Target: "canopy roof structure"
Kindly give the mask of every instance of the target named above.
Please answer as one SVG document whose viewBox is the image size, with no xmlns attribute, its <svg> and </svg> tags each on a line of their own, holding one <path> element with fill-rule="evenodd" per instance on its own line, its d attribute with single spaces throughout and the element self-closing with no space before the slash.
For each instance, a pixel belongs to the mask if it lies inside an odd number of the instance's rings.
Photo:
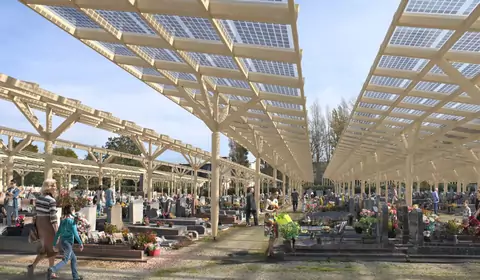
<svg viewBox="0 0 480 280">
<path fill-rule="evenodd" d="M 84 151 L 89 153 L 100 154 L 107 158 L 112 157 L 131 159 L 141 162 L 145 161 L 144 157 L 140 155 L 135 155 L 104 148 L 82 144 L 72 141 L 57 139 L 53 144 L 59 147 L 83 150 Z M 33 142 L 45 142 L 45 139 L 39 135 L 32 133 L 4 127 L 0 126 L 0 135 L 10 136 L 22 139 L 28 139 Z M 234 169 L 238 175 L 247 178 L 254 176 L 254 170 L 225 159 L 220 159 L 221 163 L 225 169 Z M 154 164 L 157 168 L 163 166 L 167 166 L 173 169 L 179 169 L 189 171 L 195 171 L 192 167 L 184 165 L 176 164 L 158 160 L 154 160 Z M 121 174 L 125 171 L 134 171 L 137 179 L 141 173 L 145 173 L 145 169 L 123 165 L 115 164 L 122 167 L 117 173 Z M 57 161 L 69 163 L 71 158 L 65 157 L 60 157 Z M 261 178 L 268 180 L 273 180 L 273 177 L 262 173 Z M 209 170 L 198 169 L 197 173 L 211 174 Z M 41 154 L 29 154 L 26 156 L 37 158 L 42 158 Z M 94 163 L 98 170 L 98 164 L 94 161 L 87 161 L 89 164 Z M 85 162 L 82 160 L 72 159 L 73 162 Z M 4 144 L 0 143 L 0 148 L 4 151 Z M 82 174 L 74 174 L 78 176 Z"/>
<path fill-rule="evenodd" d="M 351 117 L 325 173 L 326 177 L 340 182 L 358 179 L 405 180 L 408 186 L 413 181 L 480 181 L 480 165 L 480 91 L 478 85 L 480 81 L 480 8 L 479 1 L 410 0 L 401 2 L 353 109 Z"/>
<path fill-rule="evenodd" d="M 186 159 L 189 164 L 196 165 L 191 167 L 160 161 L 155 158 L 151 158 L 153 165 L 157 168 L 161 166 L 168 166 L 192 171 L 196 168 L 197 172 L 210 173 L 210 171 L 203 170 L 197 165 L 210 161 L 211 155 L 207 152 L 164 135 L 160 135 L 151 129 L 141 127 L 130 121 L 121 120 L 115 117 L 111 113 L 93 109 L 83 104 L 79 101 L 60 96 L 41 88 L 36 84 L 19 80 L 0 73 L 0 98 L 14 103 L 36 129 L 40 135 L 8 128 L 0 126 L 0 134 L 35 141 L 45 142 L 49 139 L 58 146 L 83 150 L 92 154 L 96 153 L 107 156 L 134 159 L 145 165 L 148 160 L 149 151 L 144 146 L 143 142 L 149 142 L 159 147 L 159 151 L 170 150 L 181 153 Z M 76 122 L 102 129 L 121 135 L 129 136 L 134 139 L 136 143 L 142 151 L 142 155 L 135 155 L 59 139 L 58 138 L 65 130 Z M 65 118 L 64 122 L 47 137 L 43 128 L 32 109 L 45 112 L 51 109 L 55 115 Z M 220 159 L 220 164 L 235 170 L 238 174 L 242 173 L 253 176 L 256 171 L 225 159 Z M 260 177 L 272 181 L 272 177 L 262 173 Z"/>
<path fill-rule="evenodd" d="M 53 162 L 55 172 L 59 174 L 64 174 L 68 173 L 74 175 L 84 176 L 88 178 L 94 177 L 98 177 L 98 170 L 99 168 L 95 161 L 91 160 L 82 160 L 68 157 L 56 156 Z M 22 151 L 19 155 L 13 157 L 15 158 L 14 170 L 21 172 L 43 172 L 44 169 L 45 155 L 40 153 L 35 153 L 26 151 Z M 107 164 L 104 168 L 104 176 L 112 176 L 116 178 L 129 179 L 138 181 L 140 174 L 146 173 L 144 168 L 117 164 Z M 176 180 L 193 181 L 194 180 L 193 176 L 182 174 L 180 175 L 173 173 L 161 171 L 154 171 L 153 181 L 169 181 L 175 178 Z M 209 180 L 202 177 L 197 177 L 198 183 L 203 183 Z M 0 160 L 6 159 L 8 155 L 0 154 Z"/>
<path fill-rule="evenodd" d="M 313 181 L 313 174 L 307 124 L 301 60 L 301 51 L 299 47 L 297 25 L 298 6 L 291 0 L 100 0 L 19 0 L 30 8 L 174 102 L 203 121 L 214 132 L 221 132 L 245 147 L 257 157 L 265 160 L 277 169 L 298 180 Z"/>
</svg>

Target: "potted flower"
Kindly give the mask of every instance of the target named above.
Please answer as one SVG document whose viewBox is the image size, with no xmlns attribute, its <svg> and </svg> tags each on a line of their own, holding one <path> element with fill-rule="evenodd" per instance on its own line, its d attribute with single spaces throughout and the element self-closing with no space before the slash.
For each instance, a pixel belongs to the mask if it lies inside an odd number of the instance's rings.
<svg viewBox="0 0 480 280">
<path fill-rule="evenodd" d="M 389 220 L 388 223 L 388 238 L 395 238 L 396 236 L 396 231 L 398 227 L 398 223 L 392 220 Z"/>
<path fill-rule="evenodd" d="M 160 247 L 157 242 L 154 243 L 150 243 L 146 244 L 146 251 L 147 255 L 151 257 L 155 257 L 160 256 L 160 251 L 161 253 Z"/>
<path fill-rule="evenodd" d="M 157 221 L 156 224 L 157 228 L 158 227 L 164 226 L 164 222 L 162 221 Z"/>
<path fill-rule="evenodd" d="M 363 224 L 358 221 L 354 223 L 354 229 L 356 233 L 361 234 L 363 231 Z"/>
<path fill-rule="evenodd" d="M 157 236 L 155 232 L 147 232 L 143 233 L 139 233 L 134 237 L 133 244 L 133 249 L 140 250 L 146 250 L 147 248 L 147 244 L 151 244 L 156 243 L 156 238 Z"/>
<path fill-rule="evenodd" d="M 284 245 L 286 253 L 287 252 L 292 252 L 294 249 L 295 243 L 295 239 L 299 236 L 301 228 L 300 227 L 297 222 L 288 222 L 290 223 L 283 224 L 279 224 L 279 226 L 278 230 L 282 237 L 284 241 Z"/>
<path fill-rule="evenodd" d="M 168 225 L 169 228 L 173 228 L 173 225 L 175 225 L 171 222 L 169 222 Z"/>
<path fill-rule="evenodd" d="M 445 230 L 448 236 L 446 238 L 454 242 L 454 244 L 456 244 L 458 243 L 458 239 L 457 234 L 458 236 L 461 227 L 460 227 L 459 223 L 455 220 L 449 220 L 445 225 Z"/>
</svg>

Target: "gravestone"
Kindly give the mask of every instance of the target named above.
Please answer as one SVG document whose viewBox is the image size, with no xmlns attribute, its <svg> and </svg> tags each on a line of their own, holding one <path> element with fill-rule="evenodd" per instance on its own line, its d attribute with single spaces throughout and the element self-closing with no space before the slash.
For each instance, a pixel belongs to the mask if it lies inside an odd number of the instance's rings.
<svg viewBox="0 0 480 280">
<path fill-rule="evenodd" d="M 420 227 L 419 222 L 419 214 L 422 218 L 423 213 L 415 209 L 408 214 L 408 221 L 410 232 L 409 237 L 410 235 L 410 240 L 413 244 L 417 245 L 419 241 L 418 239 Z M 423 234 L 423 230 L 421 233 Z"/>
<path fill-rule="evenodd" d="M 348 210 L 350 214 L 355 215 L 355 202 L 353 198 L 350 198 L 348 202 Z"/>
<path fill-rule="evenodd" d="M 381 235 L 381 239 L 382 243 L 387 244 L 388 244 L 388 226 L 389 220 L 388 207 L 386 203 L 382 203 L 380 213 L 380 223 Z"/>
<path fill-rule="evenodd" d="M 418 212 L 417 219 L 418 228 L 417 229 L 416 239 L 417 243 L 415 243 L 419 246 L 423 246 L 424 240 L 423 233 L 425 229 L 425 225 L 423 219 L 423 214 L 422 212 Z"/>
<path fill-rule="evenodd" d="M 95 206 L 87 206 L 83 208 L 78 212 L 84 215 L 86 220 L 89 222 L 91 231 L 95 231 L 96 229 L 96 215 L 97 215 Z"/>
<path fill-rule="evenodd" d="M 372 211 L 374 206 L 374 201 L 370 199 L 368 199 L 364 201 L 364 206 L 366 210 Z"/>
<path fill-rule="evenodd" d="M 113 206 L 112 206 L 110 210 L 112 212 L 110 213 L 111 219 L 110 224 L 113 225 L 114 225 L 118 228 L 116 229 L 121 229 L 123 228 L 122 209 L 121 205 L 117 204 Z"/>
<path fill-rule="evenodd" d="M 175 216 L 178 217 L 186 217 L 186 209 L 185 205 L 187 204 L 186 199 L 187 198 L 183 197 L 178 200 L 177 199 L 175 211 L 176 212 Z"/>
<path fill-rule="evenodd" d="M 133 224 L 135 224 L 143 221 L 143 200 L 134 200 L 136 201 L 132 201 L 129 206 L 129 222 Z"/>
<path fill-rule="evenodd" d="M 404 205 L 399 208 L 397 213 L 398 217 L 401 222 L 402 226 L 402 244 L 406 244 L 408 243 L 410 238 L 410 234 L 409 219 L 408 206 Z"/>
</svg>

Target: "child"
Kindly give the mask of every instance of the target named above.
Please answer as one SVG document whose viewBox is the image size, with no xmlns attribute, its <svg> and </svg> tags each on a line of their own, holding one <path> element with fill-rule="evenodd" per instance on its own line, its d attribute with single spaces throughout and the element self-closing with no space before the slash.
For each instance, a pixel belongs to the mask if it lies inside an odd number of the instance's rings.
<svg viewBox="0 0 480 280">
<path fill-rule="evenodd" d="M 463 218 L 464 222 L 466 220 L 467 222 L 472 215 L 472 212 L 469 206 L 469 204 L 468 200 L 466 200 L 464 201 Z"/>
<path fill-rule="evenodd" d="M 273 246 L 275 241 L 278 236 L 278 227 L 273 216 L 269 213 L 265 213 L 264 228 L 265 226 L 265 236 L 269 236 L 269 242 L 268 247 L 267 254 L 268 258 L 273 256 Z"/>
<path fill-rule="evenodd" d="M 73 214 L 74 213 L 74 209 L 71 205 L 67 205 L 62 209 L 63 217 L 54 239 L 53 246 L 55 247 L 59 238 L 60 238 L 61 245 L 64 255 L 63 259 L 58 263 L 54 266 L 49 268 L 47 272 L 47 280 L 52 279 L 52 274 L 56 273 L 59 270 L 70 261 L 72 274 L 74 280 L 79 280 L 84 279 L 78 275 L 77 268 L 77 261 L 76 256 L 73 250 L 74 238 L 80 245 L 80 251 L 83 251 L 83 245 L 78 233 L 77 228 Z"/>
</svg>

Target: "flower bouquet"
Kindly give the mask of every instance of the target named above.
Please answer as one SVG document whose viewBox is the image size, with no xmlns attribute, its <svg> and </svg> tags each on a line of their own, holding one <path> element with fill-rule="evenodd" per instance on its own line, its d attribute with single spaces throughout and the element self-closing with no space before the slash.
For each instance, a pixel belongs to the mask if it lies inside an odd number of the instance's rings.
<svg viewBox="0 0 480 280">
<path fill-rule="evenodd" d="M 86 218 L 82 213 L 76 213 L 75 220 L 76 226 L 77 224 L 77 229 L 79 233 L 88 234 L 91 228 L 91 226 L 89 222 Z"/>
<path fill-rule="evenodd" d="M 25 216 L 23 215 L 19 215 L 16 221 L 16 227 L 23 228 L 25 223 Z"/>
<path fill-rule="evenodd" d="M 331 232 L 331 228 L 328 226 L 322 226 L 320 229 L 321 232 L 324 233 L 329 233 Z"/>
<path fill-rule="evenodd" d="M 147 226 L 151 225 L 150 224 L 150 221 L 148 217 L 146 216 L 143 218 L 142 225 Z"/>
</svg>

